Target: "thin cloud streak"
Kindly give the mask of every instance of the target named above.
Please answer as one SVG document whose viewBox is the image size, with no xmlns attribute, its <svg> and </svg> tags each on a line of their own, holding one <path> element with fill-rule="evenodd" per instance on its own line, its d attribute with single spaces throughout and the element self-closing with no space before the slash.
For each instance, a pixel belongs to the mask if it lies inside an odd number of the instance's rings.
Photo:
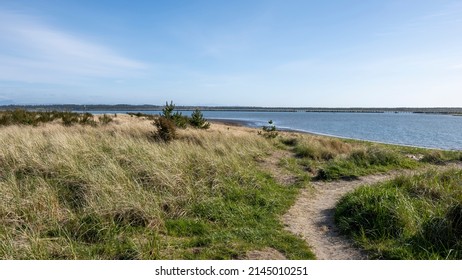
<svg viewBox="0 0 462 280">
<path fill-rule="evenodd" d="M 114 78 L 140 76 L 149 65 L 121 56 L 107 47 L 96 44 L 46 25 L 34 18 L 9 12 L 0 12 L 0 16 L 3 20 L 0 29 L 0 50 L 4 49 L 5 55 L 0 56 L 0 80 L 31 82 L 66 83 L 84 78 Z"/>
</svg>

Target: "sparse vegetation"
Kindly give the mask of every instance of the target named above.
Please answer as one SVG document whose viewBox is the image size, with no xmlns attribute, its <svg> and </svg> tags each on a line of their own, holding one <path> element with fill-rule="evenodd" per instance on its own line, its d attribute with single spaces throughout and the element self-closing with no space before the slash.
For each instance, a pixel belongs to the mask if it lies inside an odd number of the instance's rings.
<svg viewBox="0 0 462 280">
<path fill-rule="evenodd" d="M 154 120 L 156 116 L 151 114 L 146 114 L 138 112 L 136 113 L 129 112 L 126 114 L 132 117 L 134 116 L 138 118 L 142 118 L 150 120 Z"/>
<path fill-rule="evenodd" d="M 274 125 L 272 120 L 269 120 L 268 123 L 268 125 L 263 126 L 262 129 L 263 132 L 261 133 L 264 137 L 269 138 L 276 138 L 278 135 L 277 129 L 275 125 Z"/>
<path fill-rule="evenodd" d="M 454 169 L 444 172 L 433 171 L 414 176 L 400 177 L 391 181 L 371 186 L 365 186 L 345 196 L 338 204 L 336 210 L 336 220 L 339 227 L 344 233 L 353 237 L 359 245 L 370 251 L 373 257 L 387 259 L 462 259 L 462 171 Z"/>
</svg>

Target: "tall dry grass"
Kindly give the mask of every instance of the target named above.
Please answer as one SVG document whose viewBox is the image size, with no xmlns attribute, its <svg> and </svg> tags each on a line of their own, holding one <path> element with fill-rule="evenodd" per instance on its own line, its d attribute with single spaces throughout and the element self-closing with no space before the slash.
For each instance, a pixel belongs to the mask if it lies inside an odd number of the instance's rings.
<svg viewBox="0 0 462 280">
<path fill-rule="evenodd" d="M 276 241 L 283 248 L 282 240 L 291 240 L 300 249 L 282 248 L 295 257 L 309 257 L 309 251 L 300 240 L 285 233 L 281 225 L 271 229 L 267 224 L 277 224 L 277 213 L 289 205 L 297 191 L 278 187 L 268 176 L 259 171 L 253 159 L 264 155 L 272 149 L 271 143 L 258 136 L 255 131 L 215 125 L 209 130 L 180 130 L 178 140 L 169 143 L 157 142 L 150 137 L 154 128 L 151 122 L 120 115 L 107 125 L 99 127 L 82 126 L 64 127 L 58 124 L 49 124 L 36 127 L 16 126 L 2 127 L 0 133 L 0 259 L 99 259 L 214 258 L 235 258 L 244 255 L 246 250 Z M 241 236 L 265 235 L 266 239 L 259 243 Z M 185 225 L 195 234 L 179 233 L 177 228 Z"/>
</svg>

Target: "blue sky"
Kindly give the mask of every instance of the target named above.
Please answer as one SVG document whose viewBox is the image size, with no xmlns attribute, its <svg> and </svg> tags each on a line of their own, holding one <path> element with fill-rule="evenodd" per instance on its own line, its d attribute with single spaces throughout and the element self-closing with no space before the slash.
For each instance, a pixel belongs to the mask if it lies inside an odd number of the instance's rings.
<svg viewBox="0 0 462 280">
<path fill-rule="evenodd" d="M 169 99 L 180 105 L 299 106 L 344 107 L 361 106 L 368 107 L 427 107 L 431 106 L 462 107 L 462 1 L 420 0 L 357 1 L 347 0 L 317 1 L 255 1 L 127 1 L 1 0 L 0 5 L 0 104 L 53 104 L 58 103 L 97 104 L 163 104 Z"/>
</svg>

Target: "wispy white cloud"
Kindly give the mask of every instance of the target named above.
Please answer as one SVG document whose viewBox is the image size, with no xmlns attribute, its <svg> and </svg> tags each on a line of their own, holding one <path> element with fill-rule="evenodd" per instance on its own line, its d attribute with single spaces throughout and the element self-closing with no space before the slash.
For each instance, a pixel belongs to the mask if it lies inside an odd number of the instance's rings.
<svg viewBox="0 0 462 280">
<path fill-rule="evenodd" d="M 0 80 L 9 81 L 57 83 L 66 83 L 89 78 L 111 78 L 115 79 L 123 77 L 138 75 L 149 66 L 141 62 L 122 56 L 110 48 L 96 43 L 45 24 L 37 18 L 25 15 L 0 10 L 0 17 L 3 21 L 0 25 Z"/>
</svg>

